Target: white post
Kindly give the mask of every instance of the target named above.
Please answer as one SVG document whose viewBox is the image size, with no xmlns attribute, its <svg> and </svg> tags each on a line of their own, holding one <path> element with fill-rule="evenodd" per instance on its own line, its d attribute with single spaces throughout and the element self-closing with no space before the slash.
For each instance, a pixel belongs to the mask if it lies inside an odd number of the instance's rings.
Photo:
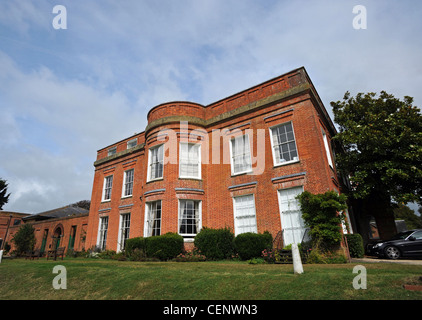
<svg viewBox="0 0 422 320">
<path fill-rule="evenodd" d="M 0 250 L 0 264 L 2 260 L 3 250 Z"/>
<path fill-rule="evenodd" d="M 304 272 L 300 255 L 299 249 L 297 244 L 293 243 L 292 246 L 292 254 L 294 273 L 297 274 L 301 274 Z"/>
</svg>

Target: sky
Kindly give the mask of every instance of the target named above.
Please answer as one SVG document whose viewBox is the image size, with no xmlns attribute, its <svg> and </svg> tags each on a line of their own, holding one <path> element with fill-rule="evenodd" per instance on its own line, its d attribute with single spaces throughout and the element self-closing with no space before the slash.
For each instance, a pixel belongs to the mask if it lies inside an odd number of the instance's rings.
<svg viewBox="0 0 422 320">
<path fill-rule="evenodd" d="M 97 150 L 144 130 L 148 111 L 155 106 L 168 101 L 185 100 L 207 105 L 302 66 L 306 69 L 328 112 L 332 116 L 330 102 L 342 100 L 345 92 L 379 92 L 384 90 L 398 98 L 412 95 L 416 106 L 422 106 L 422 1 L 358 0 L 327 1 L 237 0 L 0 0 L 0 178 L 8 180 L 10 197 L 3 210 L 33 213 L 49 210 L 82 200 L 90 200 L 91 196 Z M 62 5 L 66 10 L 52 12 L 55 5 Z M 356 5 L 364 6 L 365 11 L 352 11 Z"/>
</svg>

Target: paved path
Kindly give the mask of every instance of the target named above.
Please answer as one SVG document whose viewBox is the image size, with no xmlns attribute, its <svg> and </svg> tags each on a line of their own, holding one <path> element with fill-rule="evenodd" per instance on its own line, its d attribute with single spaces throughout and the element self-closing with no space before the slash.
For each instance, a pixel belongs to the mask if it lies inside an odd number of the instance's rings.
<svg viewBox="0 0 422 320">
<path fill-rule="evenodd" d="M 351 264 L 352 263 L 392 263 L 401 264 L 414 265 L 418 265 L 422 266 L 422 259 L 415 260 L 405 259 L 392 260 L 388 259 L 382 259 L 371 257 L 366 257 L 362 258 L 352 258 Z"/>
</svg>

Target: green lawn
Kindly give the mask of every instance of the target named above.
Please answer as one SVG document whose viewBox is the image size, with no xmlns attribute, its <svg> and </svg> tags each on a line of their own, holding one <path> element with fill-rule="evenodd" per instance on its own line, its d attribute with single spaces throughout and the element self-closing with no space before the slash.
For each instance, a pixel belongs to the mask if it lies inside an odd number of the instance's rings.
<svg viewBox="0 0 422 320">
<path fill-rule="evenodd" d="M 237 300 L 252 299 L 268 300 L 277 299 L 316 299 L 320 300 L 339 299 L 422 299 L 422 292 L 408 291 L 403 288 L 403 284 L 414 281 L 422 275 L 421 266 L 390 264 L 365 264 L 367 271 L 367 290 L 355 290 L 351 284 L 356 274 L 351 273 L 355 264 L 323 265 L 304 265 L 304 275 L 294 275 L 292 265 L 274 265 L 264 264 L 252 265 L 245 262 L 137 262 L 74 258 L 66 258 L 63 260 L 54 261 L 43 259 L 31 261 L 23 259 L 3 260 L 0 266 L 0 300 L 13 299 L 138 299 L 195 300 L 199 299 L 220 300 L 233 299 Z M 67 271 L 67 290 L 55 290 L 51 283 L 57 275 L 52 273 L 55 265 L 64 265 Z"/>
</svg>

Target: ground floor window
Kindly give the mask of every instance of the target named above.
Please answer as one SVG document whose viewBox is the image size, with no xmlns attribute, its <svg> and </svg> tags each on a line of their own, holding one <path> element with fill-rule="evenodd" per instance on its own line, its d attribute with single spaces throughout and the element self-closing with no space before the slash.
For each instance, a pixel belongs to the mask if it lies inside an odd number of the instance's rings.
<svg viewBox="0 0 422 320">
<path fill-rule="evenodd" d="M 304 238 L 306 227 L 303 220 L 299 202 L 299 200 L 295 197 L 303 192 L 303 187 L 303 186 L 286 189 L 278 190 L 279 206 L 281 221 L 281 226 L 283 233 L 284 246 L 294 243 L 301 243 Z"/>
<path fill-rule="evenodd" d="M 248 232 L 252 232 L 257 233 L 256 213 L 254 195 L 249 195 L 239 196 L 233 198 L 234 204 L 234 213 L 235 231 L 235 235 Z"/>
<path fill-rule="evenodd" d="M 108 227 L 108 220 L 109 220 L 108 216 L 106 217 L 101 217 L 100 220 L 98 236 L 98 246 L 100 250 L 105 250 L 106 246 L 107 235 Z"/>
<path fill-rule="evenodd" d="M 179 200 L 179 234 L 187 238 L 192 238 L 200 231 L 201 227 L 201 201 L 191 200 Z"/>
<path fill-rule="evenodd" d="M 130 213 L 120 214 L 120 221 L 119 240 L 118 247 L 119 251 L 124 250 L 126 240 L 129 238 L 130 224 L 130 219 L 131 215 Z"/>
<path fill-rule="evenodd" d="M 146 205 L 145 223 L 144 236 L 146 237 L 153 236 L 157 236 L 161 234 L 161 222 L 162 204 L 161 200 L 157 200 L 159 201 L 148 202 Z"/>
</svg>

